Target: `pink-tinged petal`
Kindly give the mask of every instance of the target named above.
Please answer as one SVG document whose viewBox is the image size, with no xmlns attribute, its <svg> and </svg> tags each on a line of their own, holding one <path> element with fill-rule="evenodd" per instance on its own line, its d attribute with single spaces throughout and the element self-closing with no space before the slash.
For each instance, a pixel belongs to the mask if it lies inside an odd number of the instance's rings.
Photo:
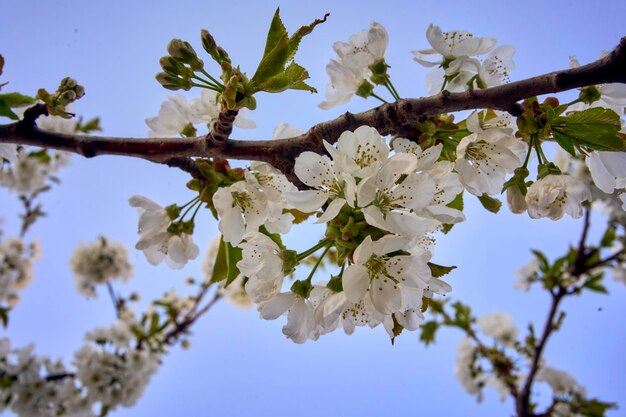
<svg viewBox="0 0 626 417">
<path fill-rule="evenodd" d="M 364 297 L 369 286 L 368 272 L 366 268 L 360 265 L 350 265 L 344 272 L 342 279 L 343 288 L 348 300 L 355 303 Z"/>
<path fill-rule="evenodd" d="M 273 297 L 259 304 L 258 308 L 261 318 L 267 320 L 275 320 L 286 312 L 296 301 L 296 296 L 290 292 L 288 293 L 283 293 L 277 294 Z"/>
</svg>

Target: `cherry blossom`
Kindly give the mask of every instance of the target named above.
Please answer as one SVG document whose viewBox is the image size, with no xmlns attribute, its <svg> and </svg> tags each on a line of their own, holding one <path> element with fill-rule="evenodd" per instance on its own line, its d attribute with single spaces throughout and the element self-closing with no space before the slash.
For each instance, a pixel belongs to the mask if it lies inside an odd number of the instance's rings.
<svg viewBox="0 0 626 417">
<path fill-rule="evenodd" d="M 531 218 L 535 218 L 548 217 L 553 220 L 558 220 L 566 213 L 574 218 L 578 218 L 582 216 L 582 202 L 591 200 L 591 194 L 588 188 L 583 182 L 568 175 L 547 175 L 547 176 L 533 183 L 528 189 L 526 196 L 526 200 L 528 207 L 528 213 Z"/>
</svg>

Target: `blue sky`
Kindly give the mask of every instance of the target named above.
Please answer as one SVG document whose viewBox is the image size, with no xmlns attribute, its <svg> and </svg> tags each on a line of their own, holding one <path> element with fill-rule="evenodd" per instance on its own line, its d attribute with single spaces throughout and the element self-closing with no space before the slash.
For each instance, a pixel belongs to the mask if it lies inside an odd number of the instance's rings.
<svg viewBox="0 0 626 417">
<path fill-rule="evenodd" d="M 38 87 L 55 88 L 61 78 L 71 75 L 86 87 L 87 94 L 75 108 L 84 117 L 101 116 L 105 135 L 143 137 L 148 131 L 144 119 L 156 115 L 162 101 L 170 94 L 153 79 L 169 39 L 182 37 L 200 50 L 199 30 L 206 27 L 244 70 L 253 71 L 262 52 L 267 28 L 277 5 L 290 32 L 330 11 L 330 18 L 301 43 L 298 61 L 311 73 L 311 82 L 321 93 L 292 92 L 258 96 L 258 109 L 249 115 L 258 124 L 254 131 L 235 131 L 234 138 L 269 138 L 275 125 L 282 120 L 303 130 L 347 111 L 358 112 L 377 104 L 359 98 L 330 112 L 318 109 L 327 80 L 325 65 L 334 55 L 331 44 L 367 27 L 373 19 L 386 26 L 390 37 L 387 58 L 394 83 L 402 96 L 423 96 L 426 70 L 411 60 L 410 50 L 428 47 L 424 34 L 429 23 L 439 24 L 444 30 L 468 29 L 478 36 L 490 35 L 517 48 L 512 81 L 567 67 L 569 55 L 575 54 L 583 64 L 614 47 L 623 35 L 626 4 L 620 1 L 589 2 L 565 1 L 510 3 L 501 2 L 389 1 L 296 2 L 242 1 L 235 3 L 208 1 L 113 1 L 105 2 L 24 0 L 3 5 L 0 52 L 6 60 L 2 81 L 11 81 L 5 89 L 34 95 Z M 280 330 L 285 320 L 261 321 L 254 310 L 240 311 L 222 302 L 195 326 L 190 350 L 173 349 L 136 407 L 115 411 L 114 416 L 196 415 L 245 416 L 468 415 L 510 415 L 513 407 L 489 390 L 482 405 L 464 392 L 453 376 L 455 349 L 461 335 L 453 330 L 440 332 L 436 345 L 426 348 L 418 342 L 418 333 L 404 333 L 392 347 L 383 329 L 358 329 L 350 338 L 339 331 L 301 346 L 286 340 Z M 136 213 L 126 201 L 137 192 L 163 204 L 187 202 L 192 196 L 184 187 L 187 177 L 180 171 L 129 158 L 101 157 L 90 160 L 74 156 L 71 165 L 60 173 L 63 184 L 45 195 L 44 206 L 49 216 L 37 223 L 28 236 L 42 242 L 45 257 L 35 265 L 35 281 L 11 316 L 10 328 L 1 331 L 16 347 L 35 342 L 38 353 L 70 359 L 88 329 L 113 323 L 114 312 L 104 292 L 97 300 L 84 300 L 75 292 L 68 259 L 76 245 L 103 234 L 132 246 L 136 241 Z M 522 329 L 530 321 L 542 326 L 548 306 L 548 297 L 537 290 L 527 294 L 512 290 L 513 271 L 529 262 L 531 246 L 554 256 L 561 255 L 580 233 L 580 221 L 534 221 L 505 212 L 493 216 L 470 201 L 466 210 L 467 221 L 437 241 L 434 262 L 460 266 L 449 278 L 453 298 L 469 303 L 479 315 L 497 310 L 510 313 Z M 566 301 L 567 322 L 551 342 L 545 357 L 551 365 L 572 372 L 592 396 L 619 402 L 626 391 L 623 324 L 625 288 L 607 279 L 610 296 L 588 295 Z M 183 291 L 186 276 L 200 277 L 200 258 L 179 272 L 149 265 L 140 252 L 131 251 L 137 277 L 120 291 L 141 290 L 146 301 L 173 287 Z M 17 234 L 19 206 L 16 197 L 0 189 L 0 211 L 7 235 Z M 197 224 L 195 239 L 202 251 L 218 229 L 208 214 Z M 593 237 L 601 233 L 602 217 L 593 218 Z M 310 244 L 299 235 L 290 237 L 293 246 Z M 200 94 L 191 90 L 190 99 Z"/>
</svg>

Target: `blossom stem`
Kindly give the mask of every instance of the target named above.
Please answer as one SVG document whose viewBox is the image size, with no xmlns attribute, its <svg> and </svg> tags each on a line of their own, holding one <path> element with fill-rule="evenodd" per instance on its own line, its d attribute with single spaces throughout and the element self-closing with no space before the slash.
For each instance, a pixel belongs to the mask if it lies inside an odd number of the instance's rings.
<svg viewBox="0 0 626 417">
<path fill-rule="evenodd" d="M 200 207 L 200 203 L 199 199 L 192 204 L 188 207 L 180 217 L 181 220 L 184 219 L 184 218 L 191 209 L 197 205 Z M 197 212 L 197 209 L 196 210 Z"/>
<path fill-rule="evenodd" d="M 332 241 L 329 241 L 326 246 L 325 249 L 321 255 L 312 269 L 306 281 L 310 283 L 317 269 L 321 263 L 322 260 L 332 245 Z"/>
<path fill-rule="evenodd" d="M 394 99 L 399 100 L 401 99 L 397 91 L 392 83 L 390 78 L 389 76 L 385 76 L 385 86 L 394 98 Z"/>
<path fill-rule="evenodd" d="M 384 103 L 388 103 L 387 101 L 376 94 L 372 92 L 371 91 L 370 96 L 371 96 L 379 100 Z"/>
<path fill-rule="evenodd" d="M 198 204 L 196 207 L 196 208 L 190 220 L 191 221 L 193 222 L 199 210 L 202 205 L 203 204 Z"/>
<path fill-rule="evenodd" d="M 222 92 L 224 88 L 224 85 L 218 80 L 212 76 L 207 72 L 203 69 L 201 71 L 203 75 L 207 76 L 211 81 L 221 88 Z"/>
<path fill-rule="evenodd" d="M 534 139 L 534 134 L 530 139 L 530 144 L 523 164 L 523 168 L 527 168 L 527 167 L 530 157 L 532 151 L 532 147 Z"/>
<path fill-rule="evenodd" d="M 297 262 L 299 262 L 305 258 L 316 252 L 316 251 L 332 242 L 330 239 L 323 239 L 314 246 L 307 250 L 297 255 L 296 258 Z"/>
<path fill-rule="evenodd" d="M 201 197 L 197 196 L 180 207 L 181 210 L 191 204 L 197 201 Z"/>
<path fill-rule="evenodd" d="M 191 77 L 205 84 L 206 84 L 207 87 L 204 88 L 209 88 L 216 91 L 221 91 L 219 85 L 216 84 L 212 82 L 206 80 L 202 78 L 195 75 L 192 75 Z"/>
<path fill-rule="evenodd" d="M 200 84 L 193 82 L 190 84 L 195 87 L 203 88 L 219 92 L 221 90 L 216 89 L 215 87 L 209 86 L 205 84 Z"/>
</svg>

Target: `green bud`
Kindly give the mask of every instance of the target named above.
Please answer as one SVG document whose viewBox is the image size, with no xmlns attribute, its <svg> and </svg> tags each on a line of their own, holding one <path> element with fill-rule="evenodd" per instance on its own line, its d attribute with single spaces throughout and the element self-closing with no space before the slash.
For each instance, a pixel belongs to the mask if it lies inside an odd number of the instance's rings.
<svg viewBox="0 0 626 417">
<path fill-rule="evenodd" d="M 332 291 L 336 293 L 344 291 L 343 290 L 342 281 L 341 276 L 331 276 L 331 278 L 327 284 L 326 286 Z"/>
<path fill-rule="evenodd" d="M 193 220 L 188 220 L 190 221 L 181 222 L 181 232 L 187 234 L 191 235 L 194 232 L 195 224 Z"/>
<path fill-rule="evenodd" d="M 179 39 L 172 39 L 167 46 L 167 50 L 170 55 L 189 65 L 193 71 L 198 71 L 204 68 L 204 64 L 202 60 L 199 59 L 195 51 L 191 45 L 187 42 Z"/>
<path fill-rule="evenodd" d="M 597 87 L 593 86 L 589 86 L 589 87 L 582 88 L 579 95 L 579 99 L 585 103 L 587 104 L 591 104 L 601 98 L 601 94 Z"/>
<path fill-rule="evenodd" d="M 306 281 L 302 281 L 299 280 L 295 281 L 291 288 L 291 292 L 302 297 L 303 298 L 307 299 L 310 293 L 313 288 L 310 282 L 305 280 Z"/>
<path fill-rule="evenodd" d="M 538 166 L 538 175 L 537 179 L 539 180 L 549 175 L 562 175 L 562 174 L 561 170 L 553 163 L 551 162 L 546 164 L 542 164 Z"/>
<path fill-rule="evenodd" d="M 283 261 L 283 275 L 287 275 L 293 271 L 298 264 L 297 256 L 297 252 L 293 250 L 283 250 L 280 255 L 280 256 Z"/>
<path fill-rule="evenodd" d="M 485 193 L 485 194 L 477 197 L 485 209 L 493 213 L 497 213 L 500 209 L 502 205 L 501 201 L 492 197 Z"/>
<path fill-rule="evenodd" d="M 167 213 L 170 220 L 174 220 L 178 218 L 180 214 L 181 210 L 181 209 L 178 205 L 174 204 L 170 205 L 165 207 L 166 214 Z"/>
<path fill-rule="evenodd" d="M 196 128 L 194 127 L 192 123 L 188 123 L 181 132 L 180 132 L 182 136 L 187 138 L 196 136 L 197 132 Z"/>
<path fill-rule="evenodd" d="M 164 72 L 160 72 L 155 77 L 158 82 L 165 88 L 171 90 L 178 90 L 182 89 L 187 91 L 191 89 L 192 85 L 191 79 L 187 78 L 181 78 Z"/>
<path fill-rule="evenodd" d="M 361 97 L 366 98 L 370 97 L 372 92 L 373 92 L 374 86 L 373 84 L 366 80 L 364 80 L 359 86 L 355 94 Z"/>
</svg>

